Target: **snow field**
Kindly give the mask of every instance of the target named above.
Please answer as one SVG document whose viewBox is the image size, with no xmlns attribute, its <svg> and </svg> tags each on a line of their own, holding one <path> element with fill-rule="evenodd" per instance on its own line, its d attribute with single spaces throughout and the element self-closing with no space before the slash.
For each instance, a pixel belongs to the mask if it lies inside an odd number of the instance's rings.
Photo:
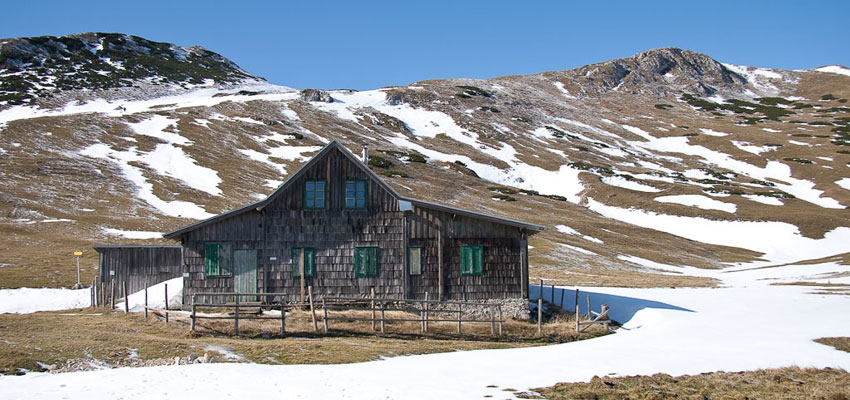
<svg viewBox="0 0 850 400">
<path fill-rule="evenodd" d="M 833 263 L 728 272 L 701 269 L 705 274 L 723 279 L 726 289 L 666 289 L 580 288 L 579 312 L 586 313 L 585 296 L 589 296 L 593 310 L 603 303 L 611 306 L 611 317 L 625 324 L 615 334 L 579 342 L 519 349 L 471 351 L 389 358 L 363 363 L 336 365 L 300 365 L 206 364 L 129 369 L 123 368 L 63 374 L 31 373 L 20 377 L 0 376 L 0 391 L 8 398 L 74 398 L 101 399 L 122 398 L 275 397 L 310 399 L 338 398 L 343 399 L 383 398 L 398 399 L 466 399 L 486 396 L 511 397 L 503 388 L 522 390 L 561 382 L 586 381 L 596 375 L 646 375 L 660 372 L 675 375 L 720 371 L 736 371 L 787 366 L 850 368 L 850 354 L 811 341 L 816 338 L 845 335 L 850 326 L 850 314 L 844 312 L 850 305 L 848 297 L 809 294 L 811 288 L 792 286 L 772 286 L 768 283 L 798 279 L 796 275 L 848 269 Z M 575 309 L 573 288 L 555 288 L 555 298 L 561 300 L 561 290 L 567 290 L 563 308 Z M 550 287 L 531 286 L 531 299 L 552 297 Z M 829 322 L 787 323 L 810 320 L 812 310 L 831 315 Z M 628 258 L 631 262 L 646 263 L 657 269 L 678 268 L 637 258 Z M 248 381 L 262 381 L 264 385 L 244 385 Z"/>
<path fill-rule="evenodd" d="M 654 201 L 665 203 L 673 203 L 708 210 L 718 210 L 730 213 L 734 213 L 738 207 L 735 204 L 718 201 L 702 195 L 673 195 L 669 196 L 662 196 L 654 198 Z"/>
<path fill-rule="evenodd" d="M 788 263 L 819 258 L 847 252 L 846 243 L 850 242 L 850 227 L 838 227 L 829 232 L 821 239 L 813 239 L 802 236 L 796 226 L 781 222 L 755 222 L 710 220 L 702 218 L 667 215 L 636 209 L 625 209 L 606 205 L 591 198 L 588 201 L 588 208 L 604 216 L 632 224 L 657 230 L 705 243 L 743 248 L 763 253 L 764 262 L 754 263 L 758 265 Z"/>
</svg>

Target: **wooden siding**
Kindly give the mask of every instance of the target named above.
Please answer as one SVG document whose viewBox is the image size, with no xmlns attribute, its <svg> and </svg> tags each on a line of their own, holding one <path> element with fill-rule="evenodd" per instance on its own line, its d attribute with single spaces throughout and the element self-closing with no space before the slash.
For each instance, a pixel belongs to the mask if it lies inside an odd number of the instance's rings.
<svg viewBox="0 0 850 400">
<path fill-rule="evenodd" d="M 95 246 L 95 250 L 99 253 L 99 280 L 110 286 L 114 279 L 116 287 L 116 296 L 123 297 L 123 282 L 127 282 L 129 293 L 133 293 L 161 282 L 181 276 L 182 272 L 181 259 L 182 248 L 175 246 Z"/>
<path fill-rule="evenodd" d="M 522 245 L 526 243 L 520 228 L 469 216 L 417 206 L 408 212 L 401 212 L 396 197 L 356 163 L 334 148 L 324 154 L 290 181 L 260 210 L 252 210 L 199 227 L 183 234 L 184 260 L 189 274 L 184 291 L 184 304 L 189 304 L 192 294 L 203 292 L 229 292 L 234 290 L 234 277 L 209 277 L 204 275 L 204 243 L 230 243 L 233 250 L 258 250 L 257 289 L 261 292 L 284 292 L 289 303 L 300 299 L 300 278 L 292 278 L 291 248 L 315 248 L 315 276 L 305 278 L 305 285 L 312 285 L 317 301 L 324 296 L 367 296 L 373 287 L 381 298 L 423 298 L 428 291 L 431 299 L 471 299 L 516 298 L 528 296 L 522 287 L 527 274 Z M 378 247 L 378 274 L 374 277 L 355 277 L 354 266 L 355 247 Z M 483 245 L 483 275 L 460 275 L 460 245 Z M 327 182 L 326 208 L 322 210 L 304 209 L 304 181 L 319 179 Z M 364 209 L 345 209 L 345 180 L 367 180 L 367 203 Z M 422 275 L 409 276 L 406 264 L 407 246 L 422 246 Z M 200 303 L 222 300 L 197 298 Z"/>
</svg>

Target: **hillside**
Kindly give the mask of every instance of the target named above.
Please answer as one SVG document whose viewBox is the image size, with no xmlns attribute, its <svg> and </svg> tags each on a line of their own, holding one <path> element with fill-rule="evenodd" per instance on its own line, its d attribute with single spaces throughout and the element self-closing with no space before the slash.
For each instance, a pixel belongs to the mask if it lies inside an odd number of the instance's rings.
<svg viewBox="0 0 850 400">
<path fill-rule="evenodd" d="M 267 84 L 216 53 L 114 34 L 81 34 L 63 38 L 0 39 L 0 271 L 0 287 L 69 285 L 76 280 L 71 251 L 84 248 L 85 280 L 94 276 L 96 257 L 90 246 L 99 243 L 158 242 L 158 234 L 254 201 L 268 194 L 325 143 L 337 138 L 355 153 L 368 143 L 374 169 L 402 194 L 545 225 L 546 231 L 531 240 L 531 277 L 546 277 L 565 284 L 653 287 L 714 285 L 699 270 L 743 262 L 752 267 L 820 260 L 848 262 L 850 187 L 850 70 L 837 66 L 791 71 L 724 64 L 702 54 L 676 49 L 658 49 L 571 70 L 480 80 L 466 79 L 432 80 L 362 92 L 346 90 L 299 90 Z"/>
</svg>

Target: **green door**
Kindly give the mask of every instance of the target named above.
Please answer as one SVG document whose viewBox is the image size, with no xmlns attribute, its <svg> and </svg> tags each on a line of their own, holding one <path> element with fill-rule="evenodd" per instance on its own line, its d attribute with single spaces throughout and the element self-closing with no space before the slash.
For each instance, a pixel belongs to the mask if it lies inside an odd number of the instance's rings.
<svg viewBox="0 0 850 400">
<path fill-rule="evenodd" d="M 234 291 L 238 293 L 257 293 L 258 282 L 257 279 L 257 250 L 236 250 L 233 252 L 234 260 Z M 241 296 L 239 299 L 240 302 L 252 302 L 257 301 L 257 296 Z"/>
</svg>

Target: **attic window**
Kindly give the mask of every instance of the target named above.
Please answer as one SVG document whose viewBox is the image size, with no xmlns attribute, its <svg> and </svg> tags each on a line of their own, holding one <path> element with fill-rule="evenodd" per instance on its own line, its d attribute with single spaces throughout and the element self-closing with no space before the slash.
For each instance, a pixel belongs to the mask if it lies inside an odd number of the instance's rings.
<svg viewBox="0 0 850 400">
<path fill-rule="evenodd" d="M 345 199 L 345 208 L 361 209 L 366 207 L 366 200 L 367 186 L 365 180 L 346 180 Z"/>
<path fill-rule="evenodd" d="M 305 182 L 304 209 L 325 209 L 326 203 L 326 182 L 323 180 L 309 180 Z"/>
</svg>

